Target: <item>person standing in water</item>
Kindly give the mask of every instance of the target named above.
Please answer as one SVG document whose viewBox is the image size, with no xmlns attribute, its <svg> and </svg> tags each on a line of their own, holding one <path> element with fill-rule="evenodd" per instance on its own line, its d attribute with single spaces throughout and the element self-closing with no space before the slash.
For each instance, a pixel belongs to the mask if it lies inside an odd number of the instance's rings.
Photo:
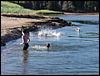
<svg viewBox="0 0 100 76">
<path fill-rule="evenodd" d="M 24 44 L 23 50 L 27 50 L 28 49 L 30 40 L 29 35 L 29 31 L 27 29 L 23 29 L 22 34 L 22 44 Z"/>
</svg>

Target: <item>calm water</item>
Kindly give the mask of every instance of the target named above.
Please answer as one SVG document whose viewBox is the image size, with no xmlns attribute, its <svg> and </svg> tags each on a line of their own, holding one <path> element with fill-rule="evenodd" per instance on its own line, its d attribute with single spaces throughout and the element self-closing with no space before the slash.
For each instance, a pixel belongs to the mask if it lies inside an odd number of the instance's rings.
<svg viewBox="0 0 100 76">
<path fill-rule="evenodd" d="M 99 74 L 99 24 L 84 24 L 76 22 L 73 22 L 73 24 L 77 24 L 78 26 L 65 27 L 57 29 L 55 31 L 61 34 L 59 37 L 38 37 L 38 32 L 31 32 L 31 40 L 29 49 L 26 51 L 22 51 L 23 45 L 19 45 L 21 41 L 21 39 L 15 40 L 8 43 L 6 47 L 1 47 L 1 74 L 3 75 L 7 74 L 6 75 L 10 74 L 11 75 L 20 75 L 18 74 L 27 75 L 37 75 L 42 74 L 40 75 L 53 74 L 59 75 L 64 74 L 70 75 L 87 74 Z M 73 20 L 71 19 L 78 21 L 76 20 L 87 21 L 85 20 L 91 21 L 95 21 L 99 23 L 99 17 L 97 16 L 77 16 L 72 15 L 68 16 L 58 16 L 66 20 Z M 46 49 L 45 46 L 48 43 L 52 44 L 51 45 L 50 49 Z M 77 27 L 81 28 L 80 29 L 80 33 L 73 30 Z M 33 47 L 35 46 L 40 46 L 38 47 Z"/>
</svg>

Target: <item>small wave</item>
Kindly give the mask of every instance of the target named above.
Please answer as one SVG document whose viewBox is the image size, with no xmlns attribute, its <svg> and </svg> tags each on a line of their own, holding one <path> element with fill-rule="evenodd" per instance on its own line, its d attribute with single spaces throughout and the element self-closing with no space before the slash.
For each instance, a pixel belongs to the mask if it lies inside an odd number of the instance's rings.
<svg viewBox="0 0 100 76">
<path fill-rule="evenodd" d="M 99 40 L 83 40 L 88 42 L 89 41 L 99 42 Z"/>
<path fill-rule="evenodd" d="M 62 34 L 59 32 L 54 31 L 56 30 L 51 30 L 45 29 L 46 30 L 42 30 L 38 32 L 38 36 L 51 37 L 58 37 Z"/>
<path fill-rule="evenodd" d="M 42 46 L 44 45 L 40 46 L 42 45 L 35 45 L 31 47 L 34 49 L 47 49 L 47 46 L 46 45 Z"/>
</svg>

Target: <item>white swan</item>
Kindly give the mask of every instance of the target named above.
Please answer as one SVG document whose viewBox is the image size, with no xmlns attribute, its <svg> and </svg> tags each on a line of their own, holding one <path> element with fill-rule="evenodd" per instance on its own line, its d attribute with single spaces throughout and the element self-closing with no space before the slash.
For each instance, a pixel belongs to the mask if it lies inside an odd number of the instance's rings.
<svg viewBox="0 0 100 76">
<path fill-rule="evenodd" d="M 80 28 L 78 26 L 75 30 L 75 31 L 80 32 Z"/>
</svg>

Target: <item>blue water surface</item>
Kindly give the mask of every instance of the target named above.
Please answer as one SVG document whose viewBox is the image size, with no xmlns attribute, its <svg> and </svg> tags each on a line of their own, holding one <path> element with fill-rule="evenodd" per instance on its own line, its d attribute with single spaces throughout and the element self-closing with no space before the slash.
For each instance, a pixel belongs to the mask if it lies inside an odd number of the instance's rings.
<svg viewBox="0 0 100 76">
<path fill-rule="evenodd" d="M 38 32 L 31 32 L 30 35 L 31 42 L 29 44 L 30 46 L 28 50 L 26 51 L 22 51 L 23 45 L 20 45 L 21 39 L 10 41 L 5 47 L 1 47 L 1 74 L 4 75 L 43 75 L 82 75 L 98 75 L 99 73 L 99 24 L 84 24 L 76 22 L 77 25 L 75 26 L 67 26 L 62 28 L 56 29 L 56 32 L 59 32 L 61 35 L 58 37 L 38 37 Z M 85 20 L 92 21 L 98 21 L 99 23 L 99 19 L 98 16 L 79 16 L 70 15 L 66 16 L 60 16 L 58 17 L 67 20 L 76 20 L 87 21 Z M 52 46 L 48 49 L 46 48 L 42 48 L 43 45 L 44 46 L 48 43 L 52 44 L 50 45 Z M 75 31 L 75 30 L 78 26 L 80 28 L 80 32 Z M 36 45 L 41 47 L 41 48 L 32 48 Z"/>
</svg>

